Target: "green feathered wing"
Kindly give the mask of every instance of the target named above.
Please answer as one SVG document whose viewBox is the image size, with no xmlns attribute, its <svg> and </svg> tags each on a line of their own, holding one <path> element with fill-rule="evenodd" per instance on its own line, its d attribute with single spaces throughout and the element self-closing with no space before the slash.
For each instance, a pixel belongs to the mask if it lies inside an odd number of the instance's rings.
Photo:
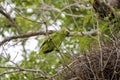
<svg viewBox="0 0 120 80">
<path fill-rule="evenodd" d="M 43 54 L 49 53 L 55 50 L 59 50 L 58 49 L 60 46 L 62 42 L 68 34 L 69 32 L 66 30 L 62 30 L 62 31 L 54 33 L 47 39 L 45 40 L 41 46 L 40 54 L 41 53 L 45 53 Z"/>
</svg>

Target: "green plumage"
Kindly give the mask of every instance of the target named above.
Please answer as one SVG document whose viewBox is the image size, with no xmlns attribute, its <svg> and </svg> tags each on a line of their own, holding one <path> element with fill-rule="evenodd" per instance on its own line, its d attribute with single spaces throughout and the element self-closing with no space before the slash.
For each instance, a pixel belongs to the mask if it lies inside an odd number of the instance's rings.
<svg viewBox="0 0 120 80">
<path fill-rule="evenodd" d="M 57 50 L 57 48 L 59 48 L 62 42 L 68 34 L 69 32 L 66 30 L 62 30 L 62 31 L 54 33 L 52 35 L 51 34 L 49 38 L 45 40 L 41 46 L 41 50 L 40 53 L 44 53 L 44 54 L 52 52 L 53 50 Z"/>
</svg>

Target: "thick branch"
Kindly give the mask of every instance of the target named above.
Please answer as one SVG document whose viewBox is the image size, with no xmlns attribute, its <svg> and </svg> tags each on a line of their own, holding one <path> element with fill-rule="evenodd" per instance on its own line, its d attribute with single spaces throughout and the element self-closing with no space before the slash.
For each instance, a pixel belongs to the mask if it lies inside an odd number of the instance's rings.
<svg viewBox="0 0 120 80">
<path fill-rule="evenodd" d="M 4 44 L 6 42 L 10 41 L 14 39 L 22 38 L 26 38 L 39 35 L 46 35 L 46 32 L 40 31 L 38 32 L 33 32 L 29 33 L 16 36 L 9 37 L 0 42 L 0 46 Z M 49 31 L 48 34 L 54 33 L 53 32 L 53 31 Z"/>
<path fill-rule="evenodd" d="M 39 35 L 46 35 L 46 32 L 42 31 L 37 31 L 39 32 L 33 32 L 29 33 L 16 36 L 9 37 L 0 42 L 0 46 L 7 42 L 12 40 L 15 39 L 22 38 L 26 38 Z M 73 32 L 69 32 L 69 36 L 80 36 L 80 37 L 85 35 L 89 36 L 89 35 L 93 36 L 97 35 L 98 31 L 96 29 L 95 31 L 85 32 L 78 32 L 77 34 Z M 53 33 L 57 31 L 48 31 L 48 34 L 52 34 Z"/>
</svg>

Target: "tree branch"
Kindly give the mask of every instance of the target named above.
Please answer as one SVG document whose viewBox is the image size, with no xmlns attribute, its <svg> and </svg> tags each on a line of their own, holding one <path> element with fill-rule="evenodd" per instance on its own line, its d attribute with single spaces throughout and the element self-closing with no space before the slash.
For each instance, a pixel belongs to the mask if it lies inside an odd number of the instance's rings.
<svg viewBox="0 0 120 80">
<path fill-rule="evenodd" d="M 39 35 L 46 35 L 46 32 L 42 31 L 37 31 L 39 32 L 32 32 L 24 34 L 23 34 L 16 36 L 9 37 L 0 42 L 0 46 L 4 44 L 6 42 L 10 41 L 14 39 L 22 38 L 26 38 Z M 56 31 L 49 31 L 48 34 L 50 34 Z"/>
<path fill-rule="evenodd" d="M 18 70 L 7 71 L 0 73 L 0 76 L 7 74 L 18 72 L 24 72 L 22 71 L 30 72 L 34 72 L 41 73 L 41 77 L 40 75 L 39 77 L 47 79 L 48 79 L 52 78 L 50 76 L 46 76 L 41 70 L 29 69 L 25 69 L 21 68 L 19 69 L 15 67 L 3 67 L 1 66 L 0 68 L 7 68 L 16 69 Z"/>
<path fill-rule="evenodd" d="M 84 36 L 96 36 L 98 33 L 98 31 L 96 30 L 92 31 L 86 32 L 78 32 L 77 34 L 73 32 L 71 32 L 70 31 L 69 36 L 81 36 L 79 37 Z"/>
<path fill-rule="evenodd" d="M 4 16 L 12 23 L 13 27 L 17 30 L 18 34 L 22 34 L 21 29 L 20 31 L 19 27 L 13 18 L 6 12 L 2 6 L 0 6 L 0 13 Z"/>
<path fill-rule="evenodd" d="M 22 38 L 26 38 L 39 35 L 46 35 L 46 32 L 44 31 L 38 31 L 36 32 L 32 32 L 24 34 L 23 34 L 16 36 L 9 37 L 0 42 L 0 46 L 7 42 L 8 42 L 15 39 Z M 94 36 L 98 34 L 98 31 L 96 30 L 92 31 L 86 32 L 78 32 L 77 34 L 73 32 L 69 32 L 69 36 L 81 36 L 79 37 L 87 35 L 88 36 Z M 48 34 L 51 34 L 58 31 L 54 31 L 50 30 L 49 32 L 48 30 Z"/>
</svg>

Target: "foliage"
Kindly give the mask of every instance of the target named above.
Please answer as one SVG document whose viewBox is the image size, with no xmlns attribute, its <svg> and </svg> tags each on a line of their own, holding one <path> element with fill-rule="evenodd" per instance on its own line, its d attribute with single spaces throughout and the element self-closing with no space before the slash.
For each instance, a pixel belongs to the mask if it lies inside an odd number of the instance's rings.
<svg viewBox="0 0 120 80">
<path fill-rule="evenodd" d="M 54 30 L 59 31 L 64 31 L 62 30 L 67 29 L 71 32 L 75 32 L 73 33 L 77 34 L 80 32 L 85 32 L 89 31 L 98 30 L 103 33 L 108 34 L 110 33 L 110 30 L 113 25 L 99 19 L 98 20 L 98 15 L 97 15 L 89 2 L 90 1 L 82 0 L 14 0 L 6 1 L 8 0 L 4 0 L 0 1 L 0 6 L 5 10 L 7 10 L 3 12 L 6 12 L 12 17 L 18 26 L 19 29 L 21 30 L 22 34 L 18 34 L 18 32 L 12 22 L 4 16 L 5 15 L 0 14 L 0 35 L 1 41 L 9 37 L 14 36 L 23 35 L 27 33 L 41 31 L 47 32 L 43 35 L 41 35 L 33 37 L 29 37 L 21 38 L 9 41 L 0 46 L 0 75 L 0 79 L 3 80 L 36 80 L 34 79 L 43 80 L 47 79 L 50 77 L 55 75 L 58 71 L 60 69 L 64 67 L 72 61 L 73 56 L 83 54 L 84 50 L 88 50 L 90 49 L 90 45 L 93 44 L 98 41 L 98 36 L 86 36 L 86 35 L 82 37 L 78 36 L 70 36 L 58 35 L 62 32 L 54 33 L 57 38 L 53 38 L 54 36 L 50 37 L 55 41 L 56 44 L 60 45 L 59 52 L 53 51 L 49 54 L 44 54 L 40 53 L 41 49 L 41 45 L 46 39 L 50 40 L 48 36 L 52 36 L 46 31 Z M 18 56 L 22 55 L 22 59 L 20 59 L 20 61 Z M 36 44 L 36 46 L 35 47 L 31 46 L 33 45 Z M 52 43 L 49 45 L 53 45 Z M 60 43 L 61 41 L 62 40 L 62 43 Z M 52 48 L 55 47 L 54 45 Z M 18 59 L 17 61 L 14 60 Z"/>
</svg>

